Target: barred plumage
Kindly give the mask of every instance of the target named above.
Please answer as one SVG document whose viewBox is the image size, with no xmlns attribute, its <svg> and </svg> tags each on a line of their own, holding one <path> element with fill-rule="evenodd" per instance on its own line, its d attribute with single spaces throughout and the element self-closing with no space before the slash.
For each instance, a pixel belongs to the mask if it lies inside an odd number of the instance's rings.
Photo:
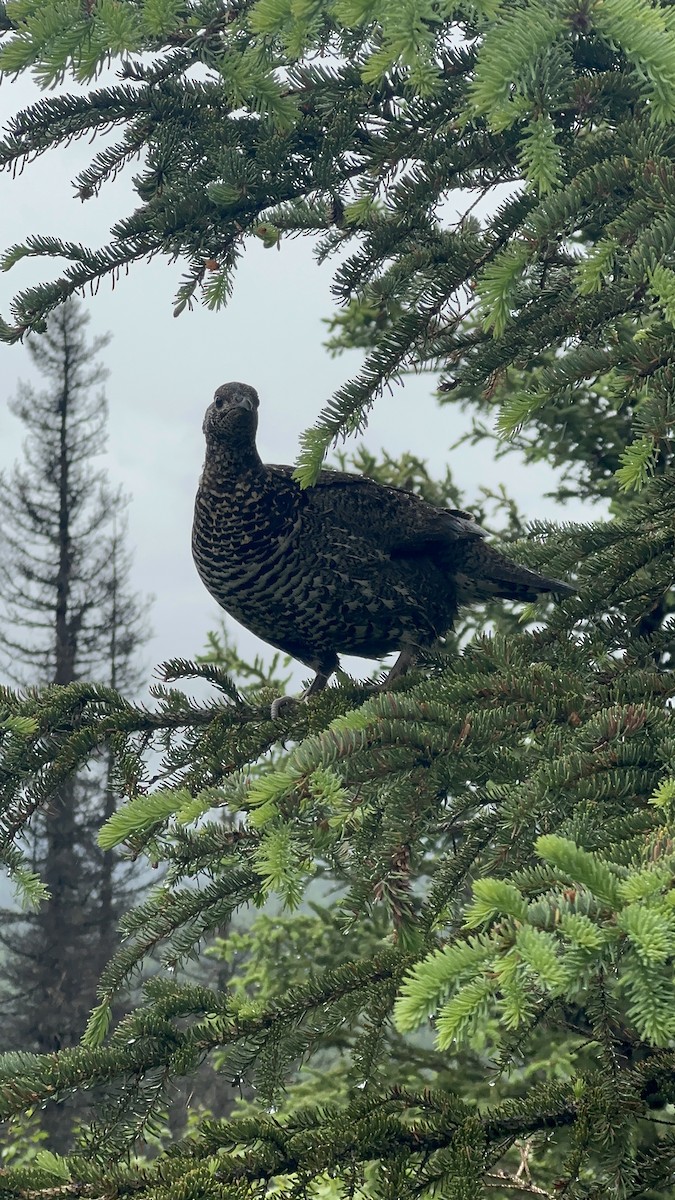
<svg viewBox="0 0 675 1200">
<path fill-rule="evenodd" d="M 255 445 L 259 398 L 252 386 L 230 382 L 218 388 L 203 425 L 208 450 L 196 498 L 192 545 L 195 563 L 202 581 L 219 604 L 253 633 L 310 667 L 317 674 L 307 694 L 321 689 L 339 665 L 339 652 L 378 659 L 393 650 L 401 651 L 387 681 L 406 671 L 420 648 L 428 647 L 451 627 L 459 605 L 495 596 L 530 601 L 543 592 L 570 593 L 575 589 L 513 563 L 484 541 L 484 533 L 467 513 L 434 507 L 410 492 L 347 473 L 323 469 L 315 486 L 303 491 L 292 476 L 292 467 L 262 464 Z"/>
</svg>

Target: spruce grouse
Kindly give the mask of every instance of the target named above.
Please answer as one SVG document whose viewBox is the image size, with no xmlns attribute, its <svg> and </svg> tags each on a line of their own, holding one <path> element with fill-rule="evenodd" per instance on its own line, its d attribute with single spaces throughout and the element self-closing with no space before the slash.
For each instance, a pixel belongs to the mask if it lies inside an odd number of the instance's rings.
<svg viewBox="0 0 675 1200">
<path fill-rule="evenodd" d="M 289 466 L 263 465 L 255 446 L 259 400 L 254 387 L 233 381 L 218 388 L 205 416 L 206 458 L 196 498 L 192 542 L 194 561 L 203 583 L 222 608 L 259 637 L 310 667 L 316 675 L 304 696 L 320 691 L 339 665 L 338 652 L 377 659 L 397 649 L 400 653 L 384 684 L 406 672 L 420 648 L 425 648 L 450 629 L 459 606 L 495 597 L 531 602 L 541 593 L 571 594 L 575 588 L 517 565 L 485 542 L 484 533 L 469 514 L 433 506 L 412 493 L 353 474 L 322 469 L 315 486 L 301 490 Z"/>
</svg>

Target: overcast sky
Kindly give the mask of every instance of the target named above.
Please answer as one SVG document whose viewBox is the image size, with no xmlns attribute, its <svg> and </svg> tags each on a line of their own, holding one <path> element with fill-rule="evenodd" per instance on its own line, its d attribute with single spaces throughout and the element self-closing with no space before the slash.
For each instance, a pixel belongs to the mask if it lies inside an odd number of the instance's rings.
<svg viewBox="0 0 675 1200">
<path fill-rule="evenodd" d="M 201 419 L 217 385 L 232 379 L 255 385 L 261 397 L 259 448 L 265 461 L 294 462 L 300 432 L 312 423 L 330 395 L 360 364 L 356 352 L 332 360 L 321 346 L 327 332 L 321 320 L 331 314 L 331 265 L 316 266 L 309 240 L 288 242 L 278 253 L 252 239 L 236 279 L 234 298 L 226 309 L 216 314 L 200 308 L 172 318 L 172 298 L 184 266 L 159 260 L 137 266 L 112 289 L 108 281 L 86 303 L 91 319 L 87 335 L 110 332 L 113 339 L 102 356 L 111 373 L 105 387 L 110 409 L 108 471 L 112 483 L 121 483 L 130 496 L 129 536 L 134 555 L 133 587 L 155 597 L 150 613 L 154 636 L 146 651 L 147 667 L 173 656 L 192 658 L 203 649 L 207 630 L 216 626 L 222 612 L 201 586 L 190 557 L 190 534 L 193 498 L 203 458 Z M 374 451 L 384 448 L 393 455 L 409 451 L 428 461 L 432 470 L 443 475 L 448 461 L 468 507 L 482 486 L 503 482 L 528 517 L 578 519 L 592 515 L 580 506 L 567 506 L 562 514 L 543 496 L 555 479 L 546 466 L 525 467 L 516 454 L 494 465 L 483 448 L 463 448 L 450 457 L 448 450 L 468 421 L 452 406 L 439 407 L 433 396 L 433 378 L 421 375 L 379 399 L 363 441 Z M 136 207 L 130 171 L 85 204 L 75 198 L 71 180 L 102 145 L 84 140 L 50 153 L 28 166 L 20 177 L 0 173 L 0 252 L 32 233 L 50 234 L 96 247 L 108 241 L 111 224 Z M 24 347 L 0 345 L 0 467 L 8 468 L 20 454 L 23 429 L 5 406 L 20 378 L 41 386 Z M 8 320 L 10 300 L 19 289 L 58 275 L 59 260 L 23 261 L 0 279 L 0 314 Z M 27 79 L 0 87 L 0 124 L 38 95 Z M 248 653 L 263 648 L 255 637 L 238 633 L 239 646 Z"/>
</svg>

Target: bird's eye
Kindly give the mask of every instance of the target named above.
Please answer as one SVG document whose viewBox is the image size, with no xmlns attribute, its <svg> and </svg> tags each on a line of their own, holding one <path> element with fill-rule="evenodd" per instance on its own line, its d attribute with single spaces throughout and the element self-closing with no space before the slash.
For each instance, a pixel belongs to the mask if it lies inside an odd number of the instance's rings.
<svg viewBox="0 0 675 1200">
<path fill-rule="evenodd" d="M 220 410 L 222 408 L 224 401 L 223 395 L 216 396 L 214 401 L 216 409 Z"/>
</svg>

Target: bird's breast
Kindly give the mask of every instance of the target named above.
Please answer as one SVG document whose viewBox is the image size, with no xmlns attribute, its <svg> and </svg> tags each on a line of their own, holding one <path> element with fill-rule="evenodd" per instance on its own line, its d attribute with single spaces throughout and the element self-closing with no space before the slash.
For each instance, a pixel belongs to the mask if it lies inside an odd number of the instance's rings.
<svg viewBox="0 0 675 1200">
<path fill-rule="evenodd" d="M 283 510 L 277 505 L 267 503 L 262 495 L 249 488 L 238 495 L 236 491 L 225 499 L 200 491 L 197 496 L 192 539 L 193 555 L 198 572 L 205 585 L 217 601 L 233 613 L 246 610 L 257 597 L 266 593 L 273 579 L 276 588 L 290 578 L 293 569 L 290 551 L 299 533 L 301 522 L 297 512 Z"/>
</svg>

